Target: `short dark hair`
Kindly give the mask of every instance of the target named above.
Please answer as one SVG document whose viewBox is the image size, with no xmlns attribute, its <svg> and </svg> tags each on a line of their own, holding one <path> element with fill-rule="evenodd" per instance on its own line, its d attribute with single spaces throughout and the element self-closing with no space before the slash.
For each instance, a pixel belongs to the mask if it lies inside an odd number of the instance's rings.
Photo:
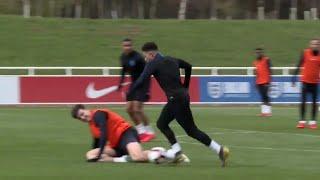
<svg viewBox="0 0 320 180">
<path fill-rule="evenodd" d="M 71 116 L 76 119 L 79 119 L 78 115 L 78 111 L 81 109 L 85 109 L 85 106 L 81 104 L 79 104 L 75 105 L 73 108 L 72 106 L 71 112 Z"/>
<path fill-rule="evenodd" d="M 259 47 L 259 48 L 254 49 L 257 51 L 263 51 L 265 49 Z"/>
<path fill-rule="evenodd" d="M 121 41 L 123 42 L 132 42 L 132 39 L 128 38 L 126 38 Z"/>
<path fill-rule="evenodd" d="M 158 45 L 157 47 L 156 43 L 152 42 L 147 42 L 142 46 L 141 50 L 144 51 L 157 51 L 158 49 Z"/>
</svg>

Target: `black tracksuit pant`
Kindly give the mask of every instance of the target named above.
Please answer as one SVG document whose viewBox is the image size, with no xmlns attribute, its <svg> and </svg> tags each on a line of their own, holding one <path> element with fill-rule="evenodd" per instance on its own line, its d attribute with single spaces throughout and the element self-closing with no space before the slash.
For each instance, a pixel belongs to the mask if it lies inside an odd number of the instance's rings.
<svg viewBox="0 0 320 180">
<path fill-rule="evenodd" d="M 307 95 L 310 94 L 311 94 L 312 98 L 312 120 L 316 120 L 317 110 L 317 102 L 318 88 L 318 84 L 314 83 L 307 83 L 303 82 L 302 85 L 301 99 L 300 110 L 300 114 L 301 120 L 305 120 L 306 109 L 306 105 Z"/>
<path fill-rule="evenodd" d="M 257 84 L 256 86 L 261 97 L 261 99 L 263 103 L 263 104 L 268 105 L 270 105 L 270 99 L 268 95 L 269 88 L 269 84 Z"/>
<path fill-rule="evenodd" d="M 160 130 L 166 137 L 169 141 L 171 145 L 172 145 L 178 142 L 177 141 L 173 131 L 172 130 L 169 126 L 170 122 L 171 122 L 175 119 L 176 119 L 180 126 L 184 129 L 188 136 L 192 137 L 192 138 L 196 139 L 207 146 L 209 146 L 211 142 L 211 138 L 206 134 L 197 128 L 197 127 L 194 122 L 193 116 L 190 107 L 190 98 L 187 92 L 183 92 L 175 96 L 170 96 L 168 99 L 168 103 L 165 105 L 157 122 L 157 126 Z"/>
</svg>

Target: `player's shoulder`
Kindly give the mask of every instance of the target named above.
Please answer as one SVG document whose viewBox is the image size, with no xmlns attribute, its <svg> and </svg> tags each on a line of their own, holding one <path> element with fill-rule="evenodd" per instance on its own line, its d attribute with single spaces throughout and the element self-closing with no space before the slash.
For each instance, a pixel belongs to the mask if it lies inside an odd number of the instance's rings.
<svg viewBox="0 0 320 180">
<path fill-rule="evenodd" d="M 164 56 L 164 60 L 172 61 L 177 62 L 178 60 L 178 58 L 171 56 Z"/>
<path fill-rule="evenodd" d="M 122 61 L 126 59 L 126 54 L 125 53 L 121 53 L 119 57 L 120 60 Z"/>
<path fill-rule="evenodd" d="M 266 61 L 270 61 L 271 60 L 270 57 L 266 56 L 265 57 Z"/>
<path fill-rule="evenodd" d="M 173 60 L 178 59 L 172 56 L 163 56 L 164 59 Z"/>
<path fill-rule="evenodd" d="M 134 49 L 132 53 L 135 58 L 139 59 L 143 58 L 143 57 L 141 53 L 135 50 Z"/>
<path fill-rule="evenodd" d="M 302 53 L 303 54 L 308 53 L 312 51 L 310 48 L 307 48 L 303 50 Z"/>
</svg>

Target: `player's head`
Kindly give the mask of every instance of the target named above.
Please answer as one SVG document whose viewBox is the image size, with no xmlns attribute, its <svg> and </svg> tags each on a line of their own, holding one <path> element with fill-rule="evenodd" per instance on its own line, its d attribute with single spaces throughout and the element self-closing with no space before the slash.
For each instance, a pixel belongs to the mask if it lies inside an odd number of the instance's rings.
<svg viewBox="0 0 320 180">
<path fill-rule="evenodd" d="M 131 39 L 127 38 L 126 38 L 122 40 L 122 48 L 123 52 L 127 54 L 133 51 L 133 44 Z"/>
<path fill-rule="evenodd" d="M 320 39 L 319 38 L 315 38 L 311 40 L 309 44 L 309 46 L 312 50 L 317 51 L 319 51 L 320 49 Z"/>
<path fill-rule="evenodd" d="M 255 51 L 256 57 L 257 59 L 261 59 L 264 55 L 264 51 L 263 48 L 256 48 Z"/>
<path fill-rule="evenodd" d="M 157 47 L 156 43 L 152 42 L 148 42 L 144 44 L 141 49 L 143 52 L 144 57 L 145 55 L 145 60 L 148 61 L 149 61 L 153 60 L 156 56 L 158 52 L 158 45 Z"/>
<path fill-rule="evenodd" d="M 81 104 L 78 104 L 74 106 L 71 111 L 71 116 L 76 119 L 80 120 L 84 122 L 86 122 L 90 121 L 90 113 L 91 115 L 90 110 L 85 109 L 85 106 Z"/>
</svg>

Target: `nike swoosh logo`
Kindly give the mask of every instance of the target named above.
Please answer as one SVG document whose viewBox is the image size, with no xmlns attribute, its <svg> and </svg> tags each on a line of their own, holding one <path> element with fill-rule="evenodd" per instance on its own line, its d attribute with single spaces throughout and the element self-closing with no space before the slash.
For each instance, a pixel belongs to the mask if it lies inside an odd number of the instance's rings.
<svg viewBox="0 0 320 180">
<path fill-rule="evenodd" d="M 96 90 L 94 86 L 95 84 L 93 83 L 91 83 L 87 86 L 86 91 L 86 96 L 91 99 L 96 99 L 109 94 L 113 92 L 117 91 L 118 87 L 119 86 L 112 86 L 107 88 Z M 125 82 L 127 83 L 122 83 L 122 86 L 125 86 L 130 84 L 130 82 Z"/>
</svg>

